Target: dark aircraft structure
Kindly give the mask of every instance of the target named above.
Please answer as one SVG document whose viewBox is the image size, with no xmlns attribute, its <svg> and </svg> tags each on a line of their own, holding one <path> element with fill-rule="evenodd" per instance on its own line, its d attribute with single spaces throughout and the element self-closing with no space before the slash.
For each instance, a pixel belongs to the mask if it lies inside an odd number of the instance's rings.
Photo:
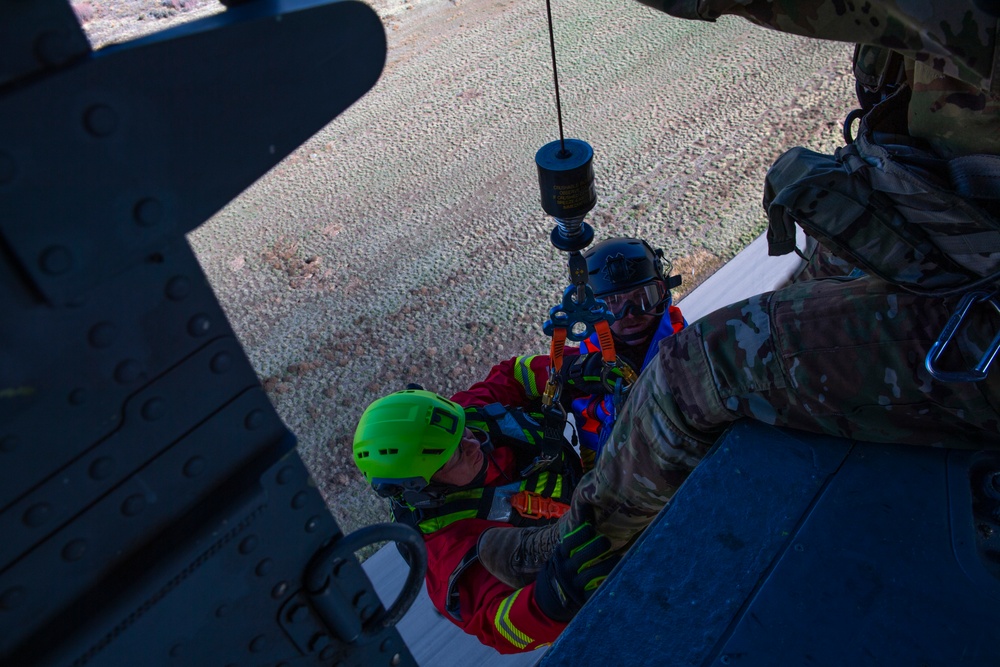
<svg viewBox="0 0 1000 667">
<path fill-rule="evenodd" d="M 131 42 L 92 51 L 68 0 L 37 0 L 0 3 L 0 509 L 0 665 L 23 667 L 38 665 L 415 665 L 394 626 L 422 586 L 426 555 L 419 535 L 403 526 L 375 526 L 344 537 L 294 449 L 295 440 L 272 408 L 184 237 L 375 85 L 385 63 L 386 41 L 376 13 L 361 2 L 257 1 Z M 398 540 L 414 564 L 403 591 L 388 610 L 382 605 L 352 552 L 371 542 Z"/>
<path fill-rule="evenodd" d="M 859 665 L 940 667 L 1000 665 L 1000 452 L 929 448 L 898 444 L 862 443 L 744 422 L 735 424 L 689 477 L 668 508 L 660 514 L 540 662 L 543 667 L 603 667 L 610 664 L 782 667 Z"/>
<path fill-rule="evenodd" d="M 416 665 L 394 626 L 421 588 L 426 560 L 421 537 L 402 525 L 380 525 L 343 535 L 295 450 L 295 440 L 271 406 L 184 237 L 375 85 L 385 63 L 387 40 L 376 13 L 355 0 L 256 0 L 148 37 L 92 51 L 68 0 L 7 0 L 0 10 L 0 666 L 184 666 Z M 542 665 L 928 665 L 1000 665 L 1000 453 L 850 442 L 739 423 L 726 434 L 547 654 Z M 353 554 L 359 547 L 394 540 L 412 568 L 396 601 L 383 606 Z"/>
</svg>

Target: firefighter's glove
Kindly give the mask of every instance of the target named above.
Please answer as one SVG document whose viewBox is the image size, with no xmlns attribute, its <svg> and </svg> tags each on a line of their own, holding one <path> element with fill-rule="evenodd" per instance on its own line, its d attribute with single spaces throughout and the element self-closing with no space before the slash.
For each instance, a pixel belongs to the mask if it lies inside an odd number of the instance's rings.
<svg viewBox="0 0 1000 667">
<path fill-rule="evenodd" d="M 566 358 L 566 363 L 561 372 L 564 386 L 571 388 L 576 392 L 585 395 L 613 393 L 619 379 L 624 383 L 623 370 L 619 366 L 606 367 L 601 352 L 593 352 Z"/>
<path fill-rule="evenodd" d="M 573 618 L 597 588 L 610 573 L 621 557 L 621 553 L 611 552 L 611 545 L 607 538 L 596 533 L 592 524 L 584 523 L 563 538 L 543 569 L 537 574 L 534 596 L 539 609 L 547 616 L 556 622 L 567 622 Z"/>
</svg>

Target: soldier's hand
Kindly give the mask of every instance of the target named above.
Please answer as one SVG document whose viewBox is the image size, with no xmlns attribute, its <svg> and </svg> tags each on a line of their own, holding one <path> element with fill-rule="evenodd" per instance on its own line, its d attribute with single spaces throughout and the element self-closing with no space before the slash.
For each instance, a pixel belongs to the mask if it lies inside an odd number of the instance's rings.
<svg viewBox="0 0 1000 667">
<path fill-rule="evenodd" d="M 535 601 L 543 613 L 554 621 L 567 622 L 573 618 L 622 557 L 620 553 L 611 551 L 611 545 L 607 538 L 596 533 L 592 524 L 585 523 L 562 538 L 556 550 L 537 576 L 535 584 Z"/>
</svg>

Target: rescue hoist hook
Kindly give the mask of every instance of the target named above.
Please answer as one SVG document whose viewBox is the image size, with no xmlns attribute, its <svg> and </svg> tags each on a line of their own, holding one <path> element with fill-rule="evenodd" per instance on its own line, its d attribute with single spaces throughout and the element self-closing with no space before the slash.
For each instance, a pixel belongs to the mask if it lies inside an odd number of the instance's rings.
<svg viewBox="0 0 1000 667">
<path fill-rule="evenodd" d="M 551 8 L 551 0 L 546 0 L 546 4 L 560 140 L 548 143 L 538 150 L 535 157 L 538 172 L 542 209 L 557 222 L 549 239 L 555 248 L 568 254 L 570 285 L 565 288 L 561 302 L 550 309 L 549 318 L 543 325 L 543 332 L 551 337 L 549 378 L 542 398 L 543 406 L 547 414 L 561 409 L 560 398 L 562 387 L 561 375 L 565 341 L 583 342 L 596 330 L 605 367 L 602 378 L 618 367 L 631 368 L 618 362 L 610 329 L 615 318 L 603 300 L 596 298 L 588 282 L 587 263 L 581 252 L 594 239 L 594 229 L 583 220 L 596 203 L 593 167 L 593 150 L 588 142 L 564 138 Z M 626 382 L 636 374 L 626 374 Z"/>
</svg>

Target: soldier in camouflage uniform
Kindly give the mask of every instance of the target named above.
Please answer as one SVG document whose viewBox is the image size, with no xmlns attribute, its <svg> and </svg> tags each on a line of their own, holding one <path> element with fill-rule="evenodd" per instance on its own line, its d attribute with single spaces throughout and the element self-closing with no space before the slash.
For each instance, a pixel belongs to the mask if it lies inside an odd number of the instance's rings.
<svg viewBox="0 0 1000 667">
<path fill-rule="evenodd" d="M 774 425 L 862 440 L 982 448 L 1000 443 L 1000 371 L 994 370 L 981 381 L 942 382 L 925 369 L 925 358 L 969 288 L 995 290 L 1000 280 L 1000 104 L 1000 51 L 997 47 L 998 18 L 965 3 L 940 0 L 912 3 L 887 1 L 645 0 L 649 5 L 681 18 L 712 20 L 723 14 L 739 15 L 761 25 L 796 34 L 873 45 L 858 50 L 856 68 L 862 77 L 886 62 L 889 48 L 900 67 L 894 80 L 895 104 L 900 110 L 892 127 L 865 118 L 859 136 L 876 155 L 853 161 L 846 146 L 842 158 L 848 173 L 893 162 L 897 154 L 879 155 L 879 142 L 889 135 L 903 154 L 914 146 L 940 163 L 925 168 L 953 169 L 954 182 L 928 171 L 923 180 L 904 174 L 893 181 L 895 214 L 909 202 L 921 202 L 925 180 L 955 199 L 933 213 L 909 211 L 903 226 L 912 222 L 966 222 L 948 217 L 958 208 L 977 224 L 975 237 L 933 250 L 933 233 L 952 234 L 965 227 L 938 225 L 912 245 L 863 237 L 880 222 L 873 212 L 887 196 L 875 174 L 865 207 L 837 194 L 796 201 L 782 200 L 785 190 L 816 174 L 801 166 L 813 158 L 793 148 L 769 173 L 764 202 L 783 204 L 769 209 L 771 253 L 790 249 L 781 222 L 810 220 L 817 210 L 833 221 L 851 206 L 851 225 L 820 237 L 825 246 L 868 274 L 859 278 L 839 277 L 803 282 L 720 309 L 664 341 L 657 356 L 642 373 L 593 471 L 586 475 L 574 493 L 571 511 L 556 524 L 562 535 L 589 521 L 619 549 L 627 545 L 665 505 L 728 425 L 744 416 Z M 982 358 L 1000 327 L 1000 318 L 993 308 L 973 307 L 939 362 L 946 369 L 970 369 Z M 967 189 L 960 171 L 966 162 L 977 165 Z"/>
<path fill-rule="evenodd" d="M 980 447 L 1000 437 L 1000 373 L 992 372 L 983 383 L 941 383 L 932 379 L 922 365 L 926 354 L 960 299 L 921 297 L 874 278 L 815 280 L 757 296 L 708 315 L 672 338 L 638 381 L 595 468 L 577 487 L 569 516 L 561 530 L 568 530 L 593 510 L 597 529 L 621 548 L 656 516 L 729 423 L 746 416 L 770 424 L 864 440 L 954 446 L 963 444 Z M 980 357 L 983 349 L 967 335 L 976 330 L 996 331 L 996 319 L 976 312 L 958 341 L 948 365 L 962 365 Z"/>
</svg>

